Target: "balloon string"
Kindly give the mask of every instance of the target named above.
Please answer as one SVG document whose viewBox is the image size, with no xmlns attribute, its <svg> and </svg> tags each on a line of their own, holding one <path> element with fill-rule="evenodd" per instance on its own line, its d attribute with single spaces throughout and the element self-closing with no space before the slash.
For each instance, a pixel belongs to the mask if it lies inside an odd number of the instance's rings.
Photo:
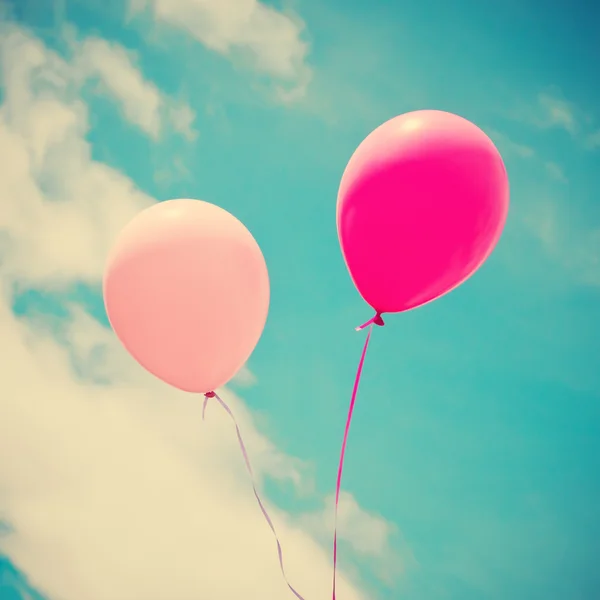
<svg viewBox="0 0 600 600">
<path fill-rule="evenodd" d="M 268 524 L 275 538 L 281 571 L 285 582 L 288 587 L 298 600 L 306 600 L 293 588 L 288 579 L 284 567 L 282 547 L 271 518 L 270 517 L 258 493 L 256 486 L 253 470 L 251 466 L 247 450 L 245 445 L 236 419 L 228 405 L 214 392 L 208 392 L 205 396 L 202 413 L 202 418 L 204 421 L 207 404 L 210 398 L 215 398 L 227 413 L 234 423 L 240 448 L 244 459 L 247 470 L 250 476 L 253 490 L 255 497 L 264 517 Z"/>
<path fill-rule="evenodd" d="M 348 436 L 352 420 L 354 408 L 366 356 L 373 328 L 373 325 L 383 326 L 384 324 L 380 314 L 378 312 L 374 317 L 356 329 L 358 331 L 367 327 L 369 328 L 363 348 L 356 375 L 349 407 L 342 445 L 338 469 L 335 497 L 334 520 L 333 557 L 333 581 L 332 600 L 336 600 L 336 583 L 337 561 L 337 538 L 338 512 L 342 478 Z"/>
</svg>

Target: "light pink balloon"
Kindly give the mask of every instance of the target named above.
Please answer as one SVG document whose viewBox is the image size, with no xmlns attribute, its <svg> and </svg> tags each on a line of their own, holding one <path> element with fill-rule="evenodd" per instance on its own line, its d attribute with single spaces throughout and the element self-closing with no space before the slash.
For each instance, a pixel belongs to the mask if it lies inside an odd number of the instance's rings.
<svg viewBox="0 0 600 600">
<path fill-rule="evenodd" d="M 379 313 L 406 311 L 432 301 L 454 289 L 472 275 L 489 256 L 500 237 L 507 217 L 509 202 L 509 186 L 506 170 L 499 152 L 482 130 L 463 118 L 446 112 L 427 110 L 408 113 L 389 120 L 374 131 L 362 142 L 350 160 L 340 183 L 337 206 L 337 225 L 342 251 L 353 281 L 364 300 Z"/>
<path fill-rule="evenodd" d="M 104 276 L 104 300 L 110 322 L 116 334 L 127 350 L 143 367 L 162 380 L 184 391 L 200 393 L 210 392 L 228 382 L 249 358 L 263 331 L 268 313 L 270 290 L 266 263 L 257 242 L 243 224 L 228 212 L 207 202 L 186 199 L 161 202 L 139 213 L 122 231 L 110 255 Z"/>
</svg>

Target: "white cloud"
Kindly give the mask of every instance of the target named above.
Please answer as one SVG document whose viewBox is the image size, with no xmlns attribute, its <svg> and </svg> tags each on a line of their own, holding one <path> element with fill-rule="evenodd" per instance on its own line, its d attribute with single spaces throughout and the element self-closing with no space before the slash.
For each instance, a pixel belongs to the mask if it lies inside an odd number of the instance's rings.
<svg viewBox="0 0 600 600">
<path fill-rule="evenodd" d="M 345 492 L 341 492 L 340 497 L 338 516 L 338 538 L 347 542 L 361 555 L 368 555 L 381 556 L 390 550 L 389 543 L 389 537 L 397 531 L 394 526 L 380 517 L 369 513 L 360 508 L 353 496 Z M 334 504 L 334 496 L 327 497 L 325 509 L 303 517 L 305 522 L 311 524 L 311 529 L 316 532 L 328 531 L 333 528 Z"/>
<path fill-rule="evenodd" d="M 513 141 L 506 135 L 495 130 L 487 130 L 487 133 L 497 146 L 502 155 L 513 155 L 522 158 L 531 158 L 535 156 L 535 151 L 528 145 Z"/>
<path fill-rule="evenodd" d="M 193 181 L 193 176 L 186 164 L 183 156 L 173 155 L 166 160 L 159 157 L 154 157 L 153 178 L 155 183 L 166 191 L 171 186 L 176 183 L 180 184 L 184 181 Z"/>
<path fill-rule="evenodd" d="M 259 71 L 287 81 L 298 83 L 290 90 L 279 90 L 281 99 L 287 101 L 297 100 L 302 95 L 311 78 L 311 71 L 306 62 L 309 46 L 302 38 L 304 24 L 292 13 L 284 13 L 258 0 L 130 0 L 130 10 L 133 14 L 150 9 L 156 20 L 185 31 L 209 49 L 224 55 L 241 57 Z"/>
<path fill-rule="evenodd" d="M 566 183 L 567 179 L 565 174 L 561 166 L 551 161 L 545 163 L 545 167 L 548 174 L 551 178 L 562 183 Z"/>
<path fill-rule="evenodd" d="M 71 48 L 74 56 L 73 65 L 73 75 L 81 84 L 93 77 L 100 82 L 100 91 L 113 98 L 120 106 L 125 118 L 155 140 L 168 128 L 191 142 L 197 138 L 198 132 L 193 126 L 197 113 L 186 103 L 169 97 L 161 92 L 154 83 L 145 79 L 138 66 L 136 53 L 128 50 L 116 43 L 95 37 L 91 37 L 79 42 L 72 39 Z"/>
<path fill-rule="evenodd" d="M 135 213 L 153 200 L 136 190 L 131 181 L 115 170 L 92 160 L 90 147 L 85 137 L 88 128 L 87 107 L 69 88 L 68 65 L 44 48 L 41 43 L 18 32 L 0 38 L 5 98 L 0 113 L 0 153 L 3 157 L 0 181 L 0 196 L 5 199 L 0 205 L 0 223 L 4 273 L 36 280 L 51 280 L 54 284 L 74 277 L 85 281 L 97 281 L 102 272 L 104 258 L 114 235 Z"/>
<path fill-rule="evenodd" d="M 244 387 L 248 387 L 252 386 L 256 384 L 256 378 L 247 366 L 243 366 L 237 374 L 234 380 L 237 385 Z"/>
<path fill-rule="evenodd" d="M 591 152 L 600 147 L 600 131 L 593 126 L 597 121 L 595 115 L 588 113 L 572 102 L 566 99 L 558 89 L 553 89 L 538 94 L 536 107 L 532 108 L 523 108 L 516 118 L 540 129 L 562 129 L 570 134 L 575 142 L 582 148 Z"/>
<path fill-rule="evenodd" d="M 583 110 L 573 102 L 568 100 L 557 87 L 553 87 L 538 94 L 534 102 L 521 102 L 517 108 L 509 112 L 507 116 L 515 120 L 541 130 L 557 129 L 566 131 L 580 147 L 592 151 L 600 146 L 600 130 L 594 129 L 595 116 Z"/>
<path fill-rule="evenodd" d="M 574 242 L 572 247 L 566 257 L 565 265 L 570 271 L 574 273 L 583 284 L 596 287 L 600 287 L 600 227 L 587 231 Z"/>
<path fill-rule="evenodd" d="M 537 94 L 535 99 L 521 100 L 510 110 L 506 114 L 509 118 L 540 130 L 559 129 L 565 130 L 575 138 L 581 130 L 580 123 L 583 116 L 578 108 L 573 103 L 566 100 L 560 90 L 556 88 L 551 88 Z"/>
<path fill-rule="evenodd" d="M 69 323 L 34 314 L 18 322 L 10 308 L 13 285 L 62 286 L 81 279 L 95 285 L 100 281 L 105 255 L 115 235 L 135 213 L 152 202 L 123 174 L 93 159 L 87 140 L 88 110 L 71 78 L 72 67 L 33 39 L 16 30 L 0 38 L 4 95 L 0 113 L 0 251 L 1 262 L 0 329 L 6 356 L 0 363 L 0 454 L 7 459 L 0 461 L 0 514 L 8 521 L 12 532 L 0 538 L 0 548 L 48 597 L 70 600 L 238 599 L 250 591 L 253 597 L 278 600 L 289 593 L 280 577 L 273 540 L 254 501 L 230 421 L 217 405 L 211 407 L 206 424 L 201 422 L 201 398 L 179 393 L 152 379 L 125 354 L 112 334 L 74 305 Z M 271 505 L 270 509 L 282 538 L 291 581 L 310 599 L 328 599 L 331 578 L 329 547 L 324 548 L 289 515 Z M 281 453 L 257 430 L 241 400 L 226 390 L 222 392 L 239 419 L 260 485 L 266 475 L 292 480 L 300 490 L 307 486 L 303 463 Z M 352 600 L 365 597 L 343 577 L 339 596 Z M 353 523 L 348 522 L 344 534 L 352 538 Z M 366 547 L 377 548 L 377 539 Z"/>
<path fill-rule="evenodd" d="M 536 151 L 528 145 L 516 142 L 506 135 L 495 130 L 487 130 L 487 133 L 497 146 L 499 150 L 504 158 L 530 159 L 543 168 L 548 177 L 553 180 L 562 183 L 567 183 L 567 178 L 562 167 L 558 164 L 552 161 L 544 161 Z"/>
<path fill-rule="evenodd" d="M 562 232 L 559 226 L 560 222 L 558 218 L 558 203 L 547 201 L 545 202 L 540 202 L 531 207 L 528 213 L 524 218 L 525 223 L 533 234 L 542 244 L 550 254 L 556 254 L 562 236 Z"/>
<path fill-rule="evenodd" d="M 194 141 L 197 137 L 198 133 L 193 127 L 196 117 L 195 112 L 186 104 L 182 104 L 172 107 L 169 114 L 171 123 L 175 131 L 176 131 L 182 135 L 189 141 Z"/>
<path fill-rule="evenodd" d="M 0 152 L 3 157 L 3 176 L 0 180 L 0 195 L 13 201 L 0 204 L 0 227 L 4 232 L 0 242 L 6 249 L 3 268 L 37 280 L 46 279 L 56 283 L 72 277 L 87 281 L 97 281 L 101 274 L 104 258 L 115 233 L 138 211 L 153 200 L 137 190 L 131 181 L 119 172 L 91 159 L 91 149 L 85 137 L 89 127 L 87 107 L 78 95 L 82 74 L 88 74 L 98 67 L 116 95 L 124 99 L 126 117 L 137 118 L 139 125 L 155 132 L 159 122 L 156 110 L 160 94 L 152 85 L 146 83 L 122 50 L 112 48 L 106 41 L 95 38 L 84 41 L 74 64 L 68 63 L 34 39 L 15 29 L 0 38 L 5 99 L 0 112 Z"/>
<path fill-rule="evenodd" d="M 577 133 L 579 127 L 574 106 L 573 105 L 557 95 L 546 93 L 540 93 L 538 96 L 538 102 L 541 110 L 536 123 L 541 127 L 547 128 L 554 127 L 562 128 L 572 134 Z"/>
<path fill-rule="evenodd" d="M 5 77 L 16 77 L 23 90 L 23 84 L 30 85 L 39 98 L 43 92 L 54 97 L 58 92 L 64 97 L 73 97 L 89 82 L 97 82 L 95 92 L 104 94 L 116 102 L 126 119 L 153 139 L 157 139 L 164 130 L 170 128 L 190 141 L 194 140 L 197 134 L 192 127 L 196 113 L 186 104 L 168 97 L 159 90 L 155 84 L 145 78 L 138 68 L 136 55 L 118 44 L 96 37 L 90 37 L 80 41 L 72 28 L 64 27 L 72 56 L 72 60 L 64 60 L 55 53 L 45 52 L 43 46 L 30 36 L 6 27 L 0 30 Z M 21 51 L 27 53 L 27 59 L 18 61 L 13 69 L 10 64 Z"/>
<path fill-rule="evenodd" d="M 159 136 L 161 128 L 161 110 L 163 99 L 160 92 L 154 84 L 145 80 L 134 64 L 134 57 L 127 53 L 125 49 L 118 45 L 99 38 L 88 38 L 82 44 L 75 46 L 76 66 L 80 70 L 83 77 L 97 76 L 108 94 L 112 96 L 121 104 L 125 117 L 155 139 Z M 188 112 L 192 110 L 187 107 Z"/>
<path fill-rule="evenodd" d="M 377 575 L 390 584 L 409 567 L 414 567 L 416 562 L 409 548 L 404 544 L 399 552 L 392 544 L 392 538 L 397 536 L 398 532 L 395 526 L 378 515 L 368 512 L 361 508 L 353 496 L 345 492 L 341 492 L 340 497 L 338 516 L 338 539 L 346 544 L 361 561 L 372 559 Z M 325 509 L 303 515 L 301 521 L 304 527 L 324 543 L 331 542 L 322 535 L 333 529 L 334 507 L 334 495 L 326 498 Z"/>
<path fill-rule="evenodd" d="M 72 374 L 65 351 L 51 337 L 42 335 L 39 321 L 33 321 L 35 328 L 17 322 L 4 302 L 0 305 L 0 330 L 11 357 L 1 363 L 0 452 L 11 459 L 0 462 L 0 489 L 3 512 L 15 532 L 0 539 L 0 548 L 47 596 L 69 600 L 119 600 L 210 597 L 216 600 L 242 597 L 249 588 L 260 598 L 277 600 L 287 593 L 278 572 L 274 544 L 254 502 L 229 420 L 215 405 L 206 423 L 201 423 L 201 399 L 171 391 L 139 371 L 105 330 L 78 312 L 68 331 L 72 351 L 85 363 L 91 348 L 107 362 L 95 360 L 95 375 L 113 378 L 113 386 L 95 385 Z M 291 518 L 273 507 L 269 508 L 283 537 L 290 576 L 307 597 L 326 599 L 330 576 L 328 554 L 295 526 Z M 295 467 L 255 431 L 239 400 L 227 392 L 222 392 L 238 415 L 260 479 L 274 462 L 285 464 L 288 473 Z M 360 595 L 345 582 L 344 597 L 354 600 Z"/>
<path fill-rule="evenodd" d="M 578 228 L 568 227 L 572 222 L 572 217 L 565 210 L 562 203 L 545 198 L 545 201 L 532 202 L 528 213 L 524 219 L 525 224 L 531 232 L 539 241 L 549 257 L 568 274 L 570 278 L 583 285 L 600 286 L 600 229 L 587 227 L 582 223 Z"/>
<path fill-rule="evenodd" d="M 589 149 L 593 150 L 597 148 L 600 148 L 600 129 L 589 135 L 586 141 L 586 144 Z"/>
</svg>

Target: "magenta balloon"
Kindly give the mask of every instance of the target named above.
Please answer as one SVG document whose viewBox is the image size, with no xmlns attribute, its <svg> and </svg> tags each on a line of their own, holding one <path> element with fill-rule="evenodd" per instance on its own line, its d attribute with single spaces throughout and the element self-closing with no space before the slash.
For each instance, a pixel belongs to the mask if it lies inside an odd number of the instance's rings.
<svg viewBox="0 0 600 600">
<path fill-rule="evenodd" d="M 258 244 L 244 225 L 227 211 L 206 202 L 194 200 L 171 200 L 154 205 L 138 214 L 122 231 L 110 255 L 104 276 L 104 300 L 110 322 L 116 334 L 127 350 L 143 367 L 162 380 L 184 391 L 200 393 L 210 392 L 228 382 L 249 358 L 263 331 L 269 307 L 269 282 L 266 264 Z"/>
<path fill-rule="evenodd" d="M 509 203 L 509 188 L 507 174 L 501 156 L 492 142 L 478 127 L 463 118 L 446 112 L 428 110 L 408 113 L 389 120 L 374 131 L 362 142 L 350 160 L 341 180 L 337 205 L 337 227 L 343 254 L 353 281 L 364 300 L 380 313 L 407 311 L 436 299 L 460 285 L 480 267 L 495 247 L 505 224 Z"/>
</svg>

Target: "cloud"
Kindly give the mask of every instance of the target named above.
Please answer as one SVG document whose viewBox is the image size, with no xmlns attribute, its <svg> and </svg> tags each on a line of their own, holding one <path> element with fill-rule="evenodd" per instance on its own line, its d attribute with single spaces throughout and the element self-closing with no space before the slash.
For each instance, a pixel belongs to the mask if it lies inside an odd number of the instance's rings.
<svg viewBox="0 0 600 600">
<path fill-rule="evenodd" d="M 81 84 L 94 77 L 100 82 L 99 91 L 114 99 L 121 108 L 125 118 L 156 141 L 163 132 L 170 129 L 190 142 L 197 138 L 198 133 L 193 126 L 197 115 L 187 103 L 169 97 L 161 92 L 155 84 L 145 79 L 138 67 L 136 53 L 126 49 L 118 44 L 96 37 L 90 37 L 80 42 L 71 39 L 71 48 L 73 55 L 73 75 Z"/>
<path fill-rule="evenodd" d="M 537 93 L 536 98 L 525 101 L 521 99 L 514 108 L 506 112 L 506 117 L 539 130 L 562 129 L 575 137 L 580 129 L 580 112 L 574 104 L 566 100 L 560 90 L 553 88 Z"/>
<path fill-rule="evenodd" d="M 227 600 L 247 596 L 278 600 L 288 593 L 280 576 L 273 541 L 253 498 L 231 423 L 217 405 L 211 406 L 206 423 L 201 423 L 201 399 L 169 389 L 134 364 L 111 333 L 76 305 L 67 306 L 70 317 L 66 321 L 40 312 L 17 319 L 11 309 L 15 286 L 47 290 L 81 281 L 98 286 L 105 256 L 117 232 L 134 214 L 155 200 L 140 192 L 126 175 L 93 159 L 87 138 L 89 109 L 80 96 L 72 65 L 20 30 L 13 29 L 0 37 L 3 99 L 0 111 L 0 256 L 0 329 L 7 356 L 0 364 L 0 454 L 11 459 L 0 461 L 0 513 L 11 527 L 0 539 L 0 549 L 47 597 L 65 600 L 162 600 L 166 598 Z M 325 600 L 330 590 L 330 552 L 294 516 L 268 504 L 282 539 L 291 580 L 309 598 Z M 241 425 L 260 487 L 266 477 L 292 481 L 299 491 L 311 485 L 303 462 L 280 452 L 257 428 L 240 398 L 223 389 Z M 339 594 L 347 600 L 365 598 L 345 573 Z M 384 525 L 376 525 L 366 549 L 378 549 Z M 107 48 L 95 41 L 86 48 Z M 345 535 L 353 537 L 349 522 Z M 142 76 L 128 73 L 138 83 Z"/>
<path fill-rule="evenodd" d="M 533 206 L 525 216 L 524 221 L 532 233 L 542 244 L 549 253 L 554 255 L 557 254 L 562 232 L 559 226 L 560 222 L 558 218 L 558 204 L 547 201 Z"/>
<path fill-rule="evenodd" d="M 136 125 L 153 138 L 157 140 L 161 129 L 161 108 L 163 101 L 161 94 L 154 84 L 145 80 L 134 64 L 134 59 L 125 49 L 118 45 L 99 38 L 88 38 L 83 43 L 75 46 L 74 51 L 76 58 L 75 65 L 84 80 L 93 76 L 98 77 L 107 93 L 118 101 L 122 107 L 125 117 L 132 123 Z M 192 110 L 187 107 L 188 112 Z"/>
<path fill-rule="evenodd" d="M 0 110 L 0 152 L 3 157 L 0 181 L 0 196 L 5 199 L 0 205 L 0 247 L 3 252 L 2 260 L 3 272 L 12 277 L 56 284 L 73 279 L 95 283 L 101 276 L 104 258 L 116 232 L 142 208 L 150 204 L 153 200 L 137 190 L 131 181 L 119 172 L 92 159 L 90 146 L 85 137 L 89 127 L 87 107 L 73 90 L 70 65 L 48 50 L 38 41 L 20 32 L 14 31 L 0 39 L 4 88 L 4 102 Z"/>
<path fill-rule="evenodd" d="M 282 12 L 258 0 L 129 0 L 130 12 L 134 15 L 149 9 L 156 20 L 186 32 L 212 51 L 241 60 L 259 72 L 293 84 L 291 89 L 278 88 L 279 97 L 284 101 L 293 101 L 303 96 L 305 89 L 311 78 L 311 70 L 307 63 L 308 45 L 302 38 L 304 24 L 295 14 Z"/>
<path fill-rule="evenodd" d="M 541 110 L 537 122 L 538 126 L 544 128 L 550 128 L 554 127 L 561 128 L 574 135 L 579 129 L 575 106 L 558 96 L 548 93 L 540 93 L 538 96 L 538 105 Z"/>
<path fill-rule="evenodd" d="M 0 539 L 0 547 L 45 595 L 66 600 L 104 600 L 108 598 L 156 600 L 172 597 L 184 600 L 207 596 L 217 600 L 242 597 L 248 588 L 260 598 L 282 598 L 285 590 L 278 572 L 272 538 L 254 502 L 235 441 L 235 435 L 226 417 L 214 407 L 206 423 L 201 424 L 201 400 L 172 391 L 142 374 L 120 350 L 109 333 L 79 310 L 66 328 L 70 351 L 82 362 L 94 365 L 94 375 L 112 379 L 112 385 L 93 385 L 91 371 L 74 376 L 66 350 L 42 329 L 43 318 L 17 323 L 4 301 L 0 307 L 0 329 L 12 359 L 1 364 L 0 451 L 12 460 L 0 463 L 0 489 L 3 510 L 14 532 Z M 294 526 L 291 516 L 269 507 L 284 540 L 290 575 L 308 597 L 325 598 L 330 576 L 328 555 L 311 537 Z M 295 468 L 255 431 L 238 398 L 225 391 L 222 395 L 231 403 L 241 423 L 260 480 L 273 464 L 285 464 L 287 473 Z M 360 594 L 344 583 L 343 597 L 358 599 Z M 270 449 L 266 454 L 259 441 Z"/>
<path fill-rule="evenodd" d="M 254 375 L 247 366 L 243 366 L 237 374 L 233 381 L 237 384 L 242 387 L 251 387 L 257 383 L 256 377 Z"/>
<path fill-rule="evenodd" d="M 574 103 L 566 100 L 560 91 L 553 89 L 551 91 L 540 93 L 537 99 L 537 106 L 533 109 L 525 109 L 520 112 L 518 119 L 541 130 L 561 129 L 569 133 L 576 144 L 584 150 L 593 151 L 600 147 L 600 129 L 597 129 L 597 120 L 595 115 L 587 113 Z"/>
<path fill-rule="evenodd" d="M 571 251 L 566 258 L 566 267 L 575 274 L 583 284 L 595 287 L 600 287 L 600 227 L 585 232 L 573 246 Z"/>
<path fill-rule="evenodd" d="M 563 170 L 561 166 L 551 161 L 545 163 L 546 171 L 551 178 L 559 182 L 564 183 L 568 181 Z"/>
<path fill-rule="evenodd" d="M 346 543 L 346 547 L 362 560 L 371 560 L 374 565 L 374 569 L 380 578 L 390 584 L 408 569 L 416 567 L 416 562 L 412 553 L 406 544 L 401 541 L 399 551 L 392 542 L 399 532 L 395 526 L 378 515 L 370 513 L 361 508 L 353 496 L 345 492 L 341 492 L 338 515 L 338 540 Z M 301 521 L 306 529 L 326 544 L 327 540 L 322 539 L 323 533 L 333 530 L 334 504 L 334 495 L 326 498 L 325 509 L 303 515 Z"/>
<path fill-rule="evenodd" d="M 536 164 L 542 167 L 546 174 L 551 180 L 566 184 L 568 181 L 563 169 L 560 165 L 552 161 L 544 161 L 535 150 L 528 145 L 513 141 L 508 135 L 499 132 L 495 130 L 487 130 L 487 133 L 494 142 L 505 159 L 510 158 L 515 158 L 520 160 L 531 159 Z"/>
<path fill-rule="evenodd" d="M 171 108 L 169 116 L 173 128 L 189 141 L 193 141 L 197 138 L 198 133 L 193 126 L 196 116 L 195 112 L 186 104 L 181 104 Z"/>
<path fill-rule="evenodd" d="M 532 202 L 523 221 L 533 236 L 538 239 L 548 256 L 567 273 L 569 277 L 578 283 L 583 285 L 596 287 L 600 286 L 600 229 L 583 225 L 575 229 L 567 225 L 573 221 L 562 203 L 545 198 L 541 201 Z"/>
<path fill-rule="evenodd" d="M 186 164 L 184 160 L 181 156 L 176 155 L 167 160 L 157 160 L 155 165 L 153 178 L 155 183 L 162 188 L 166 190 L 174 184 L 180 184 L 184 181 L 193 181 L 193 176 Z"/>
<path fill-rule="evenodd" d="M 600 148 L 600 129 L 592 133 L 587 137 L 586 142 L 587 147 L 591 150 L 593 150 L 597 148 Z"/>
<path fill-rule="evenodd" d="M 187 104 L 175 100 L 160 92 L 156 85 L 144 78 L 137 65 L 137 55 L 118 44 L 96 37 L 90 37 L 80 41 L 74 28 L 66 26 L 64 30 L 70 47 L 71 59 L 67 60 L 52 52 L 46 51 L 39 41 L 25 33 L 5 26 L 0 29 L 5 77 L 21 77 L 23 82 L 30 86 L 37 97 L 44 93 L 74 98 L 90 82 L 97 82 L 94 93 L 100 93 L 114 100 L 127 120 L 156 141 L 162 132 L 170 128 L 190 141 L 194 140 L 197 134 L 192 127 L 196 114 Z M 27 53 L 27 61 L 20 61 L 13 70 L 9 64 L 21 52 Z"/>
<path fill-rule="evenodd" d="M 116 232 L 138 211 L 151 203 L 152 199 L 136 189 L 133 183 L 120 172 L 92 159 L 91 147 L 85 138 L 89 128 L 88 108 L 78 95 L 83 80 L 98 72 L 109 90 L 124 105 L 124 116 L 154 135 L 161 123 L 158 109 L 162 101 L 160 92 L 153 85 L 146 82 L 122 49 L 95 37 L 82 42 L 74 60 L 69 62 L 45 48 L 39 40 L 14 29 L 0 37 L 5 96 L 0 115 L 0 151 L 3 157 L 3 176 L 0 180 L 0 195 L 14 200 L 0 205 L 0 247 L 4 248 L 3 268 L 37 280 L 51 280 L 54 285 L 72 277 L 87 282 L 99 280 L 104 258 Z M 190 137 L 193 112 L 185 104 L 176 107 L 176 129 Z"/>
<path fill-rule="evenodd" d="M 531 158 L 535 156 L 535 151 L 530 146 L 513 141 L 506 135 L 495 130 L 487 130 L 487 133 L 497 146 L 503 155 L 512 155 L 521 158 Z"/>
<path fill-rule="evenodd" d="M 521 102 L 519 107 L 507 114 L 509 118 L 540 130 L 547 130 L 556 129 L 566 131 L 580 147 L 589 150 L 593 150 L 600 146 L 600 130 L 594 128 L 594 115 L 588 114 L 574 103 L 566 99 L 560 90 L 556 88 L 551 88 L 546 91 L 540 92 L 533 103 Z"/>
</svg>

